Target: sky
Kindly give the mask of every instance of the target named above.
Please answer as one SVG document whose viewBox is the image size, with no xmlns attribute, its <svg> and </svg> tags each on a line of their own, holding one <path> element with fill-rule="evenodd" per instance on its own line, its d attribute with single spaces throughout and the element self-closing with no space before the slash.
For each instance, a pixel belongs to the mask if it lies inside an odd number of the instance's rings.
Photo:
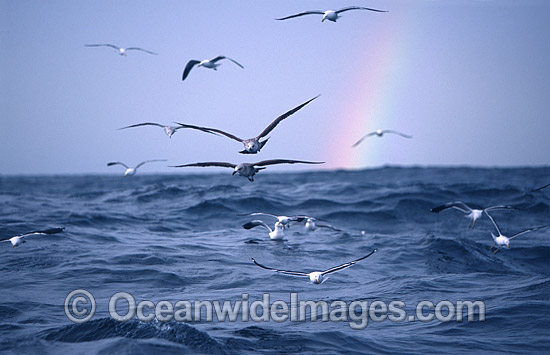
<svg viewBox="0 0 550 355">
<path fill-rule="evenodd" d="M 122 174 L 122 167 L 106 167 L 109 161 L 122 161 L 131 166 L 148 159 L 167 159 L 167 163 L 154 163 L 141 167 L 144 173 L 176 173 L 222 172 L 224 168 L 171 168 L 167 166 L 207 161 L 254 162 L 273 158 L 326 161 L 313 169 L 359 169 L 386 165 L 457 166 L 547 166 L 550 161 L 550 2 L 543 0 L 387 0 L 167 1 L 72 1 L 0 0 L 0 174 Z M 174 121 L 222 129 L 243 138 L 255 137 L 277 116 L 319 94 L 318 98 L 281 123 L 271 132 L 269 141 L 258 155 L 241 155 L 242 143 L 193 130 L 179 130 L 170 140 L 159 127 L 144 127 L 122 130 L 118 128 L 141 122 L 170 123 Z M 335 23 L 321 20 L 320 14 L 280 21 L 274 19 L 303 11 L 335 9 L 353 5 L 364 6 L 389 11 L 385 14 L 366 11 L 348 11 Z M 244 70 L 226 60 L 216 71 L 195 67 L 185 81 L 180 80 L 186 63 L 192 59 L 209 59 L 222 54 L 242 63 Z M 158 57 L 134 50 L 124 58 L 109 48 L 89 48 L 84 44 L 109 43 L 124 47 L 138 46 L 157 53 Z M 411 140 L 392 135 L 368 138 L 356 148 L 351 147 L 362 135 L 377 129 L 394 129 L 414 136 Z M 269 168 L 280 171 L 300 171 L 310 166 L 289 165 Z"/>
</svg>

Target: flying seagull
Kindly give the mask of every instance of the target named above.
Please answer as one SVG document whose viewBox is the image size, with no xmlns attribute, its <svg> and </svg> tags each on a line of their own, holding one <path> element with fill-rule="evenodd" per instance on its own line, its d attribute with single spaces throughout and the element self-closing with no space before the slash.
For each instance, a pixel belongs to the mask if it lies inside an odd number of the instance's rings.
<svg viewBox="0 0 550 355">
<path fill-rule="evenodd" d="M 546 184 L 548 185 L 545 185 L 541 187 L 537 188 L 531 191 L 533 192 L 541 190 L 546 188 L 550 186 L 550 184 Z"/>
<path fill-rule="evenodd" d="M 374 249 L 372 252 L 367 255 L 360 258 L 338 266 L 330 268 L 324 271 L 315 271 L 308 273 L 307 272 L 295 271 L 281 270 L 268 267 L 264 266 L 260 264 L 252 257 L 252 261 L 258 266 L 262 268 L 284 274 L 293 276 L 308 277 L 311 282 L 315 284 L 321 284 L 329 278 L 324 278 L 325 275 L 338 271 L 345 269 L 354 265 L 361 260 L 365 259 L 375 253 L 378 249 Z"/>
<path fill-rule="evenodd" d="M 318 222 L 318 219 L 311 217 L 307 217 L 305 220 L 305 229 L 309 231 L 314 231 L 319 228 L 325 228 L 330 229 L 337 232 L 341 232 L 341 230 L 334 227 L 329 224 L 323 223 Z"/>
<path fill-rule="evenodd" d="M 204 162 L 189 164 L 174 166 L 171 167 L 226 167 L 234 169 L 232 175 L 237 174 L 244 177 L 247 177 L 250 182 L 254 181 L 254 175 L 261 170 L 265 169 L 265 166 L 279 164 L 294 164 L 298 163 L 305 164 L 322 164 L 325 162 L 315 162 L 295 160 L 277 159 L 269 160 L 262 161 L 255 163 L 246 163 L 236 164 L 224 162 Z"/>
<path fill-rule="evenodd" d="M 35 231 L 34 231 L 26 233 L 16 236 L 13 237 L 0 240 L 0 242 L 11 242 L 13 248 L 14 248 L 21 245 L 22 243 L 26 243 L 26 241 L 22 239 L 29 236 L 38 235 L 48 235 L 55 234 L 63 232 L 65 228 L 53 228 L 51 229 Z"/>
<path fill-rule="evenodd" d="M 494 247 L 496 247 L 494 254 L 496 254 L 504 244 L 508 249 L 509 247 L 510 240 L 520 235 L 530 232 L 549 227 L 550 225 L 546 225 L 537 227 L 530 228 L 517 233 L 509 237 L 502 235 L 501 231 L 495 220 L 493 218 L 487 211 L 483 211 L 489 218 L 492 222 L 498 234 L 498 236 L 491 232 L 491 235 L 494 242 L 494 246 L 491 246 L 490 251 Z"/>
<path fill-rule="evenodd" d="M 285 226 L 280 222 L 276 222 L 273 229 L 268 225 L 264 222 L 260 220 L 254 220 L 245 224 L 244 223 L 243 228 L 248 230 L 259 226 L 264 227 L 265 229 L 269 231 L 269 235 L 270 239 L 275 240 L 279 240 L 283 239 L 284 235 L 284 230 Z"/>
<path fill-rule="evenodd" d="M 106 166 L 121 165 L 126 168 L 126 170 L 123 175 L 124 177 L 129 176 L 133 176 L 135 175 L 138 168 L 147 163 L 152 162 L 157 162 L 166 161 L 165 159 L 163 160 L 151 160 L 143 161 L 133 168 L 131 168 L 125 164 L 121 162 L 109 162 Z"/>
<path fill-rule="evenodd" d="M 377 135 L 375 136 L 381 137 L 385 134 L 387 133 L 396 134 L 401 136 L 405 138 L 411 139 L 413 137 L 412 136 L 393 130 L 379 130 L 381 129 L 374 131 L 367 134 L 361 138 L 355 143 L 351 146 L 354 147 L 358 146 L 364 139 L 365 139 L 371 136 Z"/>
<path fill-rule="evenodd" d="M 285 119 L 298 111 L 309 103 L 321 95 L 317 95 L 317 96 L 309 100 L 279 116 L 272 122 L 257 136 L 252 138 L 246 139 L 242 139 L 234 135 L 218 129 L 203 127 L 199 127 L 200 129 L 207 130 L 213 132 L 218 133 L 236 141 L 243 143 L 245 149 L 238 153 L 245 154 L 255 154 L 259 152 L 267 142 L 269 137 L 262 141 L 260 139 L 268 135 L 279 123 Z"/>
<path fill-rule="evenodd" d="M 169 138 L 178 130 L 180 129 L 187 128 L 195 129 L 203 131 L 209 133 L 214 134 L 216 133 L 210 132 L 210 131 L 197 126 L 190 125 L 178 123 L 178 126 L 164 125 L 158 123 L 148 122 L 143 122 L 145 123 L 140 123 L 120 128 L 119 129 L 119 130 L 143 126 L 155 126 L 163 128 L 164 131 Z"/>
<path fill-rule="evenodd" d="M 119 47 L 115 45 L 109 44 L 87 44 L 84 46 L 89 47 L 109 47 L 113 48 L 118 51 L 119 55 L 123 56 L 127 56 L 127 51 L 134 50 L 141 51 L 150 54 L 154 55 L 158 55 L 158 54 L 139 47 L 131 47 L 125 48 Z"/>
<path fill-rule="evenodd" d="M 466 214 L 465 217 L 471 219 L 471 224 L 469 224 L 469 229 L 473 228 L 477 219 L 481 217 L 484 212 L 500 209 L 510 209 L 519 210 L 516 208 L 511 206 L 501 205 L 478 209 L 471 208 L 471 207 L 460 201 L 454 201 L 456 202 L 451 202 L 432 208 L 430 212 L 438 213 L 445 210 L 452 208 L 456 209 Z"/>
<path fill-rule="evenodd" d="M 340 13 L 352 10 L 365 10 L 377 12 L 389 12 L 387 11 L 370 8 L 355 6 L 351 6 L 347 7 L 337 10 L 329 10 L 323 11 L 319 10 L 307 11 L 292 15 L 281 18 L 277 18 L 276 20 L 284 20 L 302 16 L 307 15 L 316 14 L 323 15 L 321 22 L 324 22 L 324 20 L 328 20 L 332 22 L 336 22 L 339 17 L 340 19 Z"/>
<path fill-rule="evenodd" d="M 278 222 L 282 224 L 284 228 L 290 228 L 291 221 L 292 222 L 301 222 L 305 220 L 309 216 L 284 216 L 282 215 L 280 216 L 269 213 L 257 212 L 252 212 L 254 213 L 242 214 L 239 216 L 252 216 L 261 215 L 270 216 L 276 218 Z"/>
<path fill-rule="evenodd" d="M 228 57 L 224 56 L 217 56 L 216 58 L 210 59 L 199 61 L 201 60 L 190 60 L 186 65 L 182 77 L 182 81 L 185 80 L 194 66 L 207 68 L 217 70 L 217 67 L 222 64 L 217 62 L 224 59 L 229 60 L 237 65 L 241 68 L 244 69 L 242 65 L 236 61 Z"/>
</svg>

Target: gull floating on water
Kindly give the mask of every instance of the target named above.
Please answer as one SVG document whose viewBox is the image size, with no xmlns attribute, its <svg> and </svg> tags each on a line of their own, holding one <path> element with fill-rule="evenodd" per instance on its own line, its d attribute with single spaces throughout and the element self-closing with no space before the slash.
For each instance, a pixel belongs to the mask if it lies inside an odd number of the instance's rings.
<svg viewBox="0 0 550 355">
<path fill-rule="evenodd" d="M 530 228 L 517 233 L 509 237 L 507 237 L 502 234 L 500 229 L 496 222 L 490 214 L 485 211 L 484 212 L 489 218 L 492 222 L 498 234 L 498 236 L 490 232 L 494 242 L 494 246 L 491 246 L 490 251 L 494 247 L 496 247 L 494 254 L 498 252 L 503 245 L 509 248 L 510 240 L 520 235 L 530 232 L 538 230 L 549 227 L 550 225 L 546 225 L 537 227 Z"/>
<path fill-rule="evenodd" d="M 438 213 L 447 209 L 452 208 L 456 209 L 466 214 L 465 217 L 470 219 L 469 229 L 473 228 L 477 219 L 481 217 L 484 212 L 500 209 L 512 209 L 517 210 L 517 208 L 510 206 L 503 205 L 493 206 L 485 208 L 479 209 L 475 209 L 470 207 L 463 202 L 459 201 L 454 202 L 450 202 L 433 208 L 429 211 L 431 212 Z"/>
<path fill-rule="evenodd" d="M 182 81 L 185 80 L 194 66 L 207 68 L 217 70 L 217 67 L 222 64 L 217 62 L 224 59 L 229 60 L 237 65 L 243 69 L 245 68 L 241 64 L 234 60 L 228 57 L 224 56 L 218 56 L 214 58 L 209 60 L 190 60 L 186 65 L 182 77 Z"/>
<path fill-rule="evenodd" d="M 275 240 L 281 240 L 284 236 L 284 230 L 285 226 L 280 222 L 276 222 L 273 229 L 268 225 L 264 222 L 260 220 L 254 220 L 245 224 L 244 223 L 243 228 L 248 230 L 259 226 L 263 227 L 267 230 L 269 231 L 269 235 L 270 239 Z"/>
<path fill-rule="evenodd" d="M 142 48 L 136 47 L 131 47 L 125 48 L 119 47 L 115 45 L 109 44 L 87 44 L 84 46 L 89 47 L 110 47 L 116 49 L 121 56 L 127 56 L 127 51 L 134 50 L 141 51 L 150 54 L 154 55 L 158 55 L 158 54 Z"/>
<path fill-rule="evenodd" d="M 298 163 L 305 164 L 322 164 L 325 162 L 315 162 L 295 160 L 278 159 L 268 160 L 262 161 L 255 163 L 244 163 L 236 164 L 224 162 L 203 162 L 174 166 L 170 167 L 222 167 L 234 168 L 232 175 L 237 174 L 244 177 L 247 177 L 250 182 L 254 181 L 253 176 L 261 170 L 265 169 L 265 166 L 279 164 L 294 164 Z"/>
<path fill-rule="evenodd" d="M 382 137 L 384 134 L 389 133 L 399 135 L 405 138 L 411 139 L 413 137 L 412 136 L 393 130 L 379 130 L 381 129 L 374 131 L 367 134 L 358 140 L 357 142 L 352 145 L 352 147 L 356 147 L 357 146 L 365 139 L 371 136 L 377 135 L 375 136 Z"/>
<path fill-rule="evenodd" d="M 257 136 L 252 138 L 246 139 L 242 139 L 234 135 L 218 129 L 203 127 L 198 127 L 203 130 L 207 130 L 212 132 L 221 134 L 229 138 L 237 141 L 243 143 L 245 149 L 238 153 L 245 154 L 255 154 L 259 152 L 267 142 L 269 137 L 262 141 L 260 139 L 268 135 L 279 123 L 285 119 L 298 111 L 309 103 L 321 95 L 317 95 L 317 96 L 307 101 L 285 113 L 278 117 L 272 122 Z"/>
<path fill-rule="evenodd" d="M 178 130 L 180 129 L 187 128 L 194 129 L 213 134 L 216 134 L 200 127 L 196 126 L 178 123 L 177 122 L 178 126 L 163 125 L 158 123 L 148 122 L 143 122 L 145 123 L 140 123 L 120 128 L 119 129 L 119 130 L 143 126 L 155 126 L 163 128 L 164 131 L 169 138 Z"/>
<path fill-rule="evenodd" d="M 388 12 L 388 11 L 356 6 L 347 7 L 337 10 L 325 10 L 327 11 L 317 10 L 307 11 L 292 15 L 281 18 L 277 18 L 276 20 L 284 20 L 302 16 L 307 15 L 316 14 L 323 15 L 321 22 L 327 20 L 335 22 L 341 17 L 340 14 L 341 13 L 352 10 L 365 10 L 377 12 Z"/>
<path fill-rule="evenodd" d="M 120 165 L 126 168 L 126 170 L 123 175 L 124 177 L 129 176 L 133 176 L 135 175 L 138 168 L 147 163 L 153 162 L 157 162 L 166 161 L 165 159 L 161 160 L 151 160 L 143 161 L 133 168 L 131 168 L 125 164 L 121 162 L 109 162 L 106 166 Z"/>
<path fill-rule="evenodd" d="M 325 228 L 330 229 L 337 232 L 341 232 L 341 230 L 334 227 L 329 224 L 324 223 L 320 223 L 318 219 L 311 217 L 307 217 L 305 220 L 305 229 L 312 232 L 319 228 Z"/>
<path fill-rule="evenodd" d="M 354 265 L 358 262 L 370 256 L 375 253 L 378 249 L 374 249 L 372 252 L 367 255 L 360 258 L 338 266 L 328 269 L 324 271 L 305 272 L 297 271 L 281 270 L 268 267 L 264 266 L 260 264 L 252 257 L 252 261 L 258 266 L 262 268 L 280 273 L 287 275 L 304 277 L 308 277 L 311 282 L 315 284 L 320 284 L 327 280 L 324 276 L 331 273 L 345 269 Z"/>
<path fill-rule="evenodd" d="M 29 236 L 40 235 L 48 235 L 55 234 L 63 232 L 65 228 L 53 228 L 51 229 L 35 231 L 34 231 L 26 233 L 6 239 L 0 240 L 0 242 L 11 242 L 13 248 L 14 248 L 21 245 L 22 243 L 26 243 L 26 241 L 22 239 Z"/>
</svg>

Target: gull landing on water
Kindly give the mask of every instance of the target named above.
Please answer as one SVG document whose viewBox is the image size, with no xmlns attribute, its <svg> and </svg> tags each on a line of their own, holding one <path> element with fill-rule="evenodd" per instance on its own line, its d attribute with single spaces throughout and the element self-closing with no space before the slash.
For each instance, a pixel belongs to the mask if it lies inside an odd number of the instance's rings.
<svg viewBox="0 0 550 355">
<path fill-rule="evenodd" d="M 259 215 L 270 216 L 275 218 L 279 221 L 277 222 L 282 224 L 284 228 L 290 228 L 291 221 L 292 222 L 301 222 L 305 219 L 309 217 L 305 216 L 280 216 L 269 213 L 257 212 L 252 212 L 254 213 L 242 214 L 239 216 L 254 216 Z"/>
<path fill-rule="evenodd" d="M 1 240 L 0 241 L 1 242 L 11 242 L 13 248 L 17 247 L 26 242 L 26 241 L 22 239 L 29 236 L 40 235 L 50 235 L 59 233 L 63 232 L 65 228 L 51 228 L 53 229 L 42 230 L 29 232 L 24 234 L 5 239 Z"/>
<path fill-rule="evenodd" d="M 489 216 L 486 212 L 499 209 L 512 209 L 517 210 L 517 208 L 510 206 L 501 205 L 497 206 L 493 206 L 482 209 L 474 209 L 470 207 L 464 203 L 460 201 L 455 202 L 451 202 L 432 208 L 430 212 L 438 213 L 447 209 L 452 208 L 456 209 L 466 214 L 465 217 L 471 219 L 471 224 L 469 224 L 469 229 L 473 228 L 475 224 L 476 220 L 480 218 L 484 212 Z"/>
<path fill-rule="evenodd" d="M 207 68 L 217 70 L 217 67 L 222 64 L 217 62 L 224 59 L 229 60 L 237 65 L 241 68 L 244 69 L 242 65 L 236 61 L 228 57 L 224 56 L 218 56 L 214 58 L 209 60 L 191 60 L 187 63 L 182 75 L 182 81 L 184 81 L 187 77 L 194 66 Z"/>
<path fill-rule="evenodd" d="M 324 11 L 318 10 L 307 11 L 292 15 L 281 18 L 277 18 L 276 20 L 284 20 L 301 16 L 315 14 L 323 15 L 321 22 L 323 22 L 326 20 L 333 22 L 335 22 L 341 17 L 340 14 L 341 13 L 352 10 L 365 10 L 377 12 L 388 12 L 388 11 L 356 6 L 352 6 L 344 8 L 337 10 L 328 10 Z"/>
<path fill-rule="evenodd" d="M 177 122 L 178 126 L 163 125 L 158 123 L 148 122 L 143 122 L 145 123 L 141 123 L 119 128 L 119 130 L 143 126 L 155 126 L 163 128 L 164 131 L 169 138 L 174 134 L 175 134 L 177 130 L 181 129 L 186 128 L 194 129 L 213 134 L 216 134 L 207 130 L 197 126 L 189 125 L 178 123 Z"/>
<path fill-rule="evenodd" d="M 305 164 L 322 164 L 325 162 L 315 162 L 295 160 L 278 159 L 269 160 L 261 161 L 257 163 L 247 163 L 235 164 L 224 162 L 204 162 L 189 164 L 174 166 L 170 167 L 222 167 L 234 168 L 233 175 L 237 174 L 244 177 L 247 177 L 250 182 L 254 181 L 254 175 L 261 170 L 265 169 L 265 166 L 279 164 L 294 164 L 298 163 Z"/>
<path fill-rule="evenodd" d="M 158 54 L 139 47 L 132 47 L 124 48 L 120 47 L 110 44 L 87 44 L 84 46 L 89 47 L 110 47 L 118 51 L 119 55 L 123 56 L 127 56 L 127 51 L 135 50 L 144 52 L 150 54 L 154 55 L 158 55 Z"/>
<path fill-rule="evenodd" d="M 234 135 L 218 129 L 203 127 L 198 127 L 199 129 L 204 130 L 210 131 L 212 133 L 218 133 L 236 141 L 243 143 L 245 149 L 238 153 L 245 154 L 255 154 L 259 152 L 267 142 L 269 137 L 262 141 L 259 140 L 266 136 L 281 122 L 288 117 L 295 113 L 315 99 L 321 95 L 317 95 L 317 96 L 290 110 L 278 117 L 272 122 L 257 136 L 252 138 L 246 139 L 242 139 Z"/>
<path fill-rule="evenodd" d="M 502 234 L 500 229 L 493 217 L 486 212 L 488 211 L 483 211 L 489 218 L 492 222 L 498 234 L 498 236 L 492 233 L 491 232 L 492 239 L 493 237 L 494 245 L 489 249 L 491 250 L 495 247 L 494 255 L 499 251 L 501 247 L 505 246 L 509 249 L 510 240 L 520 235 L 530 232 L 550 227 L 550 225 L 546 225 L 527 229 L 517 233 L 509 237 L 507 237 Z"/>
<path fill-rule="evenodd" d="M 147 163 L 153 162 L 157 162 L 166 161 L 165 159 L 163 160 L 151 160 L 143 161 L 133 168 L 131 168 L 125 164 L 121 162 L 109 162 L 106 166 L 120 165 L 126 168 L 126 170 L 123 175 L 124 177 L 129 176 L 133 176 L 135 175 L 138 168 Z"/>
<path fill-rule="evenodd" d="M 304 277 L 308 277 L 311 282 L 315 284 L 321 284 L 329 278 L 324 277 L 325 275 L 345 269 L 354 265 L 358 262 L 370 256 L 375 253 L 378 249 L 374 249 L 372 252 L 367 255 L 360 258 L 338 266 L 328 269 L 324 271 L 316 271 L 308 273 L 307 272 L 295 271 L 281 270 L 268 267 L 264 266 L 260 264 L 252 257 L 252 261 L 258 266 L 262 268 L 280 273 L 287 275 Z"/>
<path fill-rule="evenodd" d="M 276 222 L 273 229 L 272 229 L 264 222 L 260 220 L 254 220 L 245 224 L 244 223 L 243 228 L 248 230 L 259 226 L 264 227 L 265 229 L 269 231 L 269 235 L 270 239 L 275 240 L 279 240 L 283 239 L 284 235 L 284 230 L 285 226 L 280 222 Z"/>
<path fill-rule="evenodd" d="M 365 139 L 371 136 L 377 135 L 375 136 L 382 137 L 384 134 L 389 133 L 399 135 L 405 138 L 411 139 L 413 137 L 412 136 L 393 130 L 379 130 L 381 129 L 374 131 L 367 134 L 358 140 L 357 142 L 352 145 L 352 147 L 356 147 L 357 146 Z"/>
<path fill-rule="evenodd" d="M 305 229 L 312 232 L 319 228 L 325 228 L 330 229 L 337 232 L 342 232 L 341 230 L 334 227 L 329 224 L 319 222 L 318 219 L 311 217 L 307 217 L 305 220 Z"/>
</svg>

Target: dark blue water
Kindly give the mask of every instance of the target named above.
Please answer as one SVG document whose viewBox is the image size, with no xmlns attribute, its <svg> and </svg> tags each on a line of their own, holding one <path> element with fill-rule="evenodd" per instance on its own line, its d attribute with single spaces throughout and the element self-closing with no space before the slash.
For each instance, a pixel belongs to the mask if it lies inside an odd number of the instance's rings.
<svg viewBox="0 0 550 355">
<path fill-rule="evenodd" d="M 0 349 L 9 353 L 278 353 L 389 353 L 526 352 L 545 353 L 550 349 L 550 229 L 541 230 L 513 239 L 509 249 L 492 254 L 491 222 L 484 216 L 468 231 L 468 222 L 459 211 L 428 212 L 435 205 L 456 200 L 479 205 L 512 204 L 521 210 L 493 212 L 506 236 L 526 228 L 550 223 L 550 190 L 529 191 L 550 181 L 550 168 L 484 169 L 462 168 L 387 168 L 368 170 L 283 174 L 261 172 L 254 183 L 228 174 L 165 176 L 138 175 L 132 178 L 98 176 L 0 177 L 0 237 L 8 237 L 31 230 L 63 226 L 67 230 L 62 234 L 30 238 L 17 249 L 0 242 Z M 133 321 L 122 322 L 112 319 L 107 308 L 110 298 L 116 292 L 128 292 L 139 302 L 143 300 L 176 302 L 182 300 L 238 301 L 247 293 L 251 303 L 269 292 L 271 301 L 289 300 L 293 292 L 302 300 L 390 302 L 396 300 L 404 302 L 407 319 L 399 322 L 370 320 L 363 330 L 352 329 L 347 321 L 235 321 Z M 309 233 L 300 225 L 292 225 L 282 242 L 271 241 L 262 229 L 245 230 L 240 226 L 252 218 L 237 215 L 260 210 L 284 215 L 307 214 L 324 219 L 344 232 L 322 229 Z M 407 321 L 419 301 L 431 302 L 468 300 L 485 302 L 485 320 L 480 322 L 477 310 L 472 321 Z M 333 274 L 321 285 L 310 284 L 306 279 L 278 274 L 252 265 L 251 257 L 268 266 L 308 271 L 321 270 L 361 257 L 376 248 L 378 252 L 348 269 Z M 64 313 L 65 297 L 75 289 L 85 289 L 94 296 L 98 308 L 92 319 L 82 325 L 71 322 Z"/>
</svg>

